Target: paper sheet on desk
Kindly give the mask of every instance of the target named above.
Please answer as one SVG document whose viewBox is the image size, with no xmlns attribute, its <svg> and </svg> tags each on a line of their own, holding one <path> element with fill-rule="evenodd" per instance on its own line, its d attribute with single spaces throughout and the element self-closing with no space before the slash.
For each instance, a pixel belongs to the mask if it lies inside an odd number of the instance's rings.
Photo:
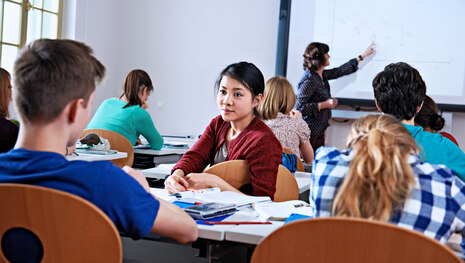
<svg viewBox="0 0 465 263">
<path fill-rule="evenodd" d="M 294 213 L 309 216 L 311 215 L 312 211 L 311 209 L 305 201 L 297 200 L 293 200 L 291 201 L 279 202 L 273 203 L 275 202 L 263 203 L 256 203 L 252 205 L 255 210 L 260 216 L 261 218 L 266 220 L 283 221 L 287 219 L 290 215 Z"/>
<path fill-rule="evenodd" d="M 181 196 L 181 200 L 185 198 L 189 198 L 196 199 L 203 201 L 204 203 L 209 202 L 215 202 L 229 204 L 235 204 L 236 206 L 240 206 L 249 204 L 254 203 L 266 201 L 271 201 L 270 197 L 264 196 L 250 196 L 230 191 L 214 192 L 199 193 L 188 191 L 184 192 L 180 192 Z"/>
</svg>

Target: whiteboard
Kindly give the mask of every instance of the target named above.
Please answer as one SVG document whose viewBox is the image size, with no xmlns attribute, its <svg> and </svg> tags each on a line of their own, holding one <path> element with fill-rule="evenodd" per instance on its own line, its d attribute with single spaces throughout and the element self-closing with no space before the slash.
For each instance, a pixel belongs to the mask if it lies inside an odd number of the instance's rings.
<svg viewBox="0 0 465 263">
<path fill-rule="evenodd" d="M 371 41 L 375 41 L 377 51 L 375 55 L 361 62 L 358 72 L 330 82 L 332 96 L 353 99 L 373 99 L 372 79 L 388 64 L 402 61 L 408 63 L 419 71 L 427 86 L 427 94 L 433 97 L 437 103 L 465 105 L 465 0 L 446 0 L 442 1 L 424 0 L 399 0 L 381 1 L 353 0 L 349 1 L 339 0 L 316 0 L 310 1 L 294 0 L 291 15 L 290 44 L 289 55 L 294 57 L 289 62 L 296 63 L 299 56 L 299 67 L 289 67 L 289 77 L 295 86 L 303 73 L 302 65 L 302 55 L 307 44 L 314 41 L 328 44 L 330 48 L 331 64 L 328 69 L 342 64 L 362 53 Z"/>
</svg>

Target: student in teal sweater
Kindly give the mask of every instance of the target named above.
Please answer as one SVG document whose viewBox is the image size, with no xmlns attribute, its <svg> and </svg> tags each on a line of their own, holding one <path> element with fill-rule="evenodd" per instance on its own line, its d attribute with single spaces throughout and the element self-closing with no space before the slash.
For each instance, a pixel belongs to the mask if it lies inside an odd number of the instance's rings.
<svg viewBox="0 0 465 263">
<path fill-rule="evenodd" d="M 153 150 L 160 150 L 163 145 L 163 138 L 155 127 L 149 113 L 145 110 L 148 109 L 147 100 L 153 89 L 152 82 L 148 74 L 144 70 L 137 69 L 129 72 L 125 80 L 123 88 L 123 93 L 119 99 L 113 98 L 105 100 L 100 106 L 92 119 L 88 124 L 87 129 L 102 129 L 114 131 L 119 133 L 126 137 L 132 145 L 135 145 L 140 135 L 144 135 Z"/>
<path fill-rule="evenodd" d="M 377 74 L 372 83 L 377 107 L 384 113 L 392 115 L 397 119 L 402 122 L 407 129 L 418 144 L 423 161 L 435 164 L 442 164 L 453 170 L 461 179 L 465 181 L 465 153 L 456 145 L 450 140 L 441 135 L 424 131 L 422 127 L 414 126 L 414 118 L 421 108 L 426 95 L 426 86 L 419 72 L 405 62 L 400 62 L 387 65 L 384 70 Z"/>
</svg>

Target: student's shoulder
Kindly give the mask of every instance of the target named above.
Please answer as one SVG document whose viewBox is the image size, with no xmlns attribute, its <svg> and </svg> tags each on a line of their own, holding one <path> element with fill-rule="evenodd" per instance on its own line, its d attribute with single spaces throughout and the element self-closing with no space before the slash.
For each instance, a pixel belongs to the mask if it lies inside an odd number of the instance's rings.
<svg viewBox="0 0 465 263">
<path fill-rule="evenodd" d="M 414 173 L 421 179 L 432 180 L 434 181 L 449 182 L 453 181 L 457 177 L 455 172 L 449 168 L 442 164 L 434 164 L 427 162 L 422 161 L 419 156 L 415 155 L 410 155 L 408 158 L 409 164 L 410 162 Z"/>
<path fill-rule="evenodd" d="M 315 162 L 330 162 L 334 163 L 337 162 L 345 163 L 349 163 L 352 158 L 353 154 L 352 150 L 348 149 L 341 151 L 334 147 L 332 147 L 322 146 L 317 149 L 315 153 Z"/>
<path fill-rule="evenodd" d="M 86 177 L 89 179 L 100 181 L 112 181 L 124 179 L 128 176 L 123 170 L 115 165 L 109 161 L 95 161 L 91 162 L 83 161 L 70 161 L 68 167 L 68 171 L 73 171 L 73 173 L 79 173 L 82 177 Z"/>
<path fill-rule="evenodd" d="M 269 126 L 263 122 L 260 118 L 257 117 L 256 116 L 250 125 L 250 129 L 248 129 L 249 131 L 252 135 L 251 137 L 255 138 L 255 140 L 275 141 L 275 140 L 279 142 L 275 136 L 273 132 Z"/>
</svg>

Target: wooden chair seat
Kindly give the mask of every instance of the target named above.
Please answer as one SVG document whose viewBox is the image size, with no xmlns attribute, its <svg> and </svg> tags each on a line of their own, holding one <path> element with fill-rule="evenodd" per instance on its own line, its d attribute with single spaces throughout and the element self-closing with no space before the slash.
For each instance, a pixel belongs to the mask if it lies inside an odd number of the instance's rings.
<svg viewBox="0 0 465 263">
<path fill-rule="evenodd" d="M 426 236 L 422 233 L 402 228 L 392 224 L 356 218 L 329 217 L 331 218 L 322 218 L 298 220 L 287 224 L 278 229 L 262 240 L 256 248 L 251 259 L 252 263 L 265 263 L 291 262 L 295 263 L 308 262 L 331 263 L 335 262 L 380 263 L 410 263 L 414 262 L 431 263 L 435 262 L 448 263 L 457 263 L 462 262 L 451 250 L 437 241 Z"/>
<path fill-rule="evenodd" d="M 122 251 L 119 233 L 111 220 L 96 206 L 80 197 L 64 192 L 48 188 L 30 185 L 1 183 L 0 188 L 0 238 L 5 239 L 9 230 L 24 229 L 33 233 L 38 239 L 43 248 L 42 262 L 122 262 Z M 11 256 L 11 251 L 4 251 L 2 246 L 0 250 L 0 262 L 17 262 L 15 258 L 6 258 L 6 254 Z M 23 247 L 24 254 L 28 254 L 28 249 Z"/>
<path fill-rule="evenodd" d="M 126 165 L 132 167 L 134 159 L 134 149 L 128 139 L 122 135 L 116 132 L 108 130 L 100 129 L 86 129 L 81 133 L 81 138 L 85 137 L 88 133 L 94 133 L 98 135 L 103 138 L 107 139 L 109 142 L 112 150 L 116 150 L 120 152 L 127 152 L 127 158 L 111 160 L 114 164 L 122 168 Z"/>
</svg>

